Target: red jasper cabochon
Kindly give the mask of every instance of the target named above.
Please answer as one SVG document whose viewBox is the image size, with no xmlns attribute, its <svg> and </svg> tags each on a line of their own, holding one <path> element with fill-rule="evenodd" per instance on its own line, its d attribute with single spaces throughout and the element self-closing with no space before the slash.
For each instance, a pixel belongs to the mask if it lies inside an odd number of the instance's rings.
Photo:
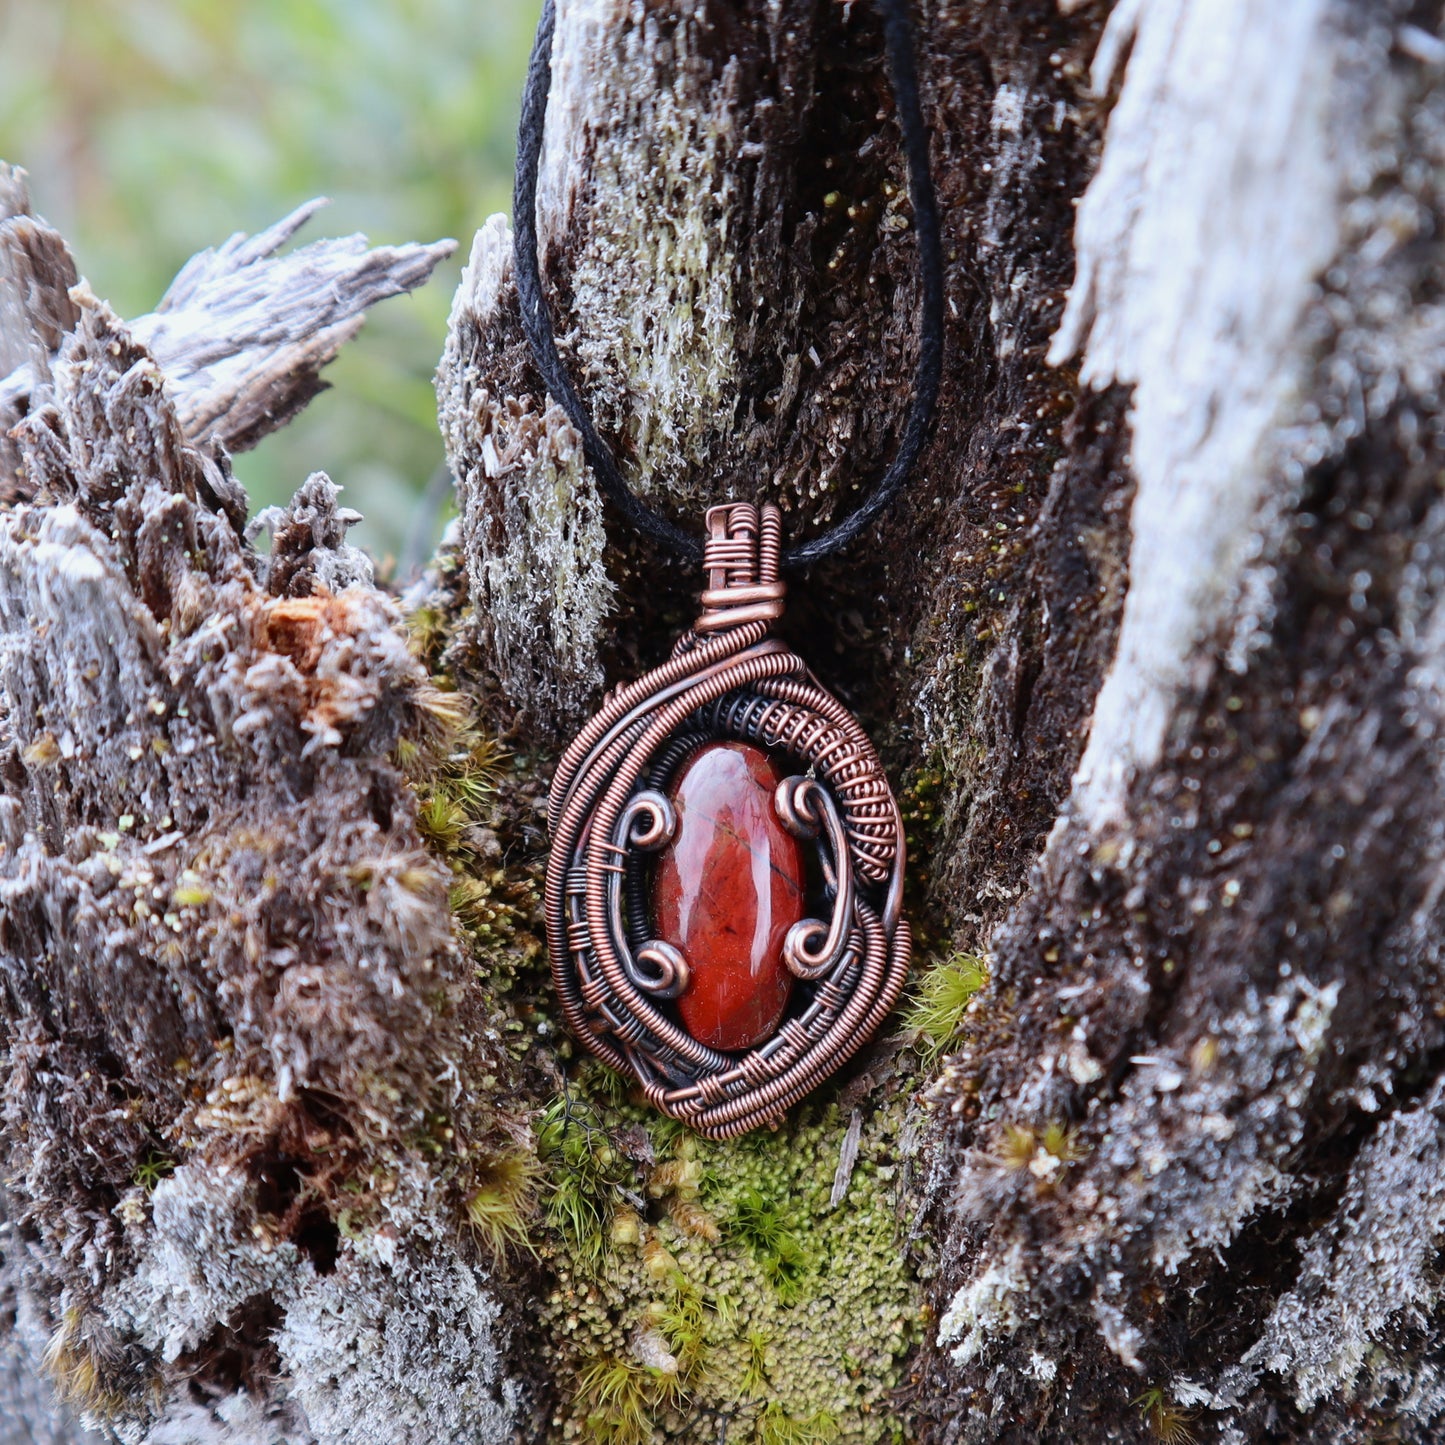
<svg viewBox="0 0 1445 1445">
<path fill-rule="evenodd" d="M 787 1005 L 793 979 L 782 960 L 782 944 L 790 927 L 804 917 L 806 872 L 802 847 L 778 820 L 773 797 L 782 776 L 762 750 L 737 741 L 704 745 L 687 760 L 670 789 L 678 818 L 676 834 L 657 862 L 653 896 L 656 936 L 680 949 L 688 962 L 692 982 L 676 1003 L 684 1025 L 697 1040 L 720 1050 L 743 1050 L 773 1033 Z"/>
</svg>

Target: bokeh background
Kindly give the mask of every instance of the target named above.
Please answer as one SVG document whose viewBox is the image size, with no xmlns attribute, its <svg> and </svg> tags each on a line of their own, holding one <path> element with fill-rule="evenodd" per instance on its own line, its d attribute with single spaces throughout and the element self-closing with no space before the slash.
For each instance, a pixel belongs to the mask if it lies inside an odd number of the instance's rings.
<svg viewBox="0 0 1445 1445">
<path fill-rule="evenodd" d="M 187 257 L 239 230 L 255 233 L 313 195 L 333 201 L 296 241 L 361 231 L 377 244 L 456 237 L 460 252 L 423 290 L 376 307 L 359 336 L 325 374 L 332 387 L 286 428 L 235 462 L 254 507 L 285 501 L 311 470 L 326 469 L 366 520 L 352 536 L 398 575 L 428 554 L 451 506 L 430 381 L 443 345 L 448 308 L 472 234 L 489 213 L 509 208 L 516 118 L 525 63 L 541 0 L 0 0 L 0 158 L 27 167 L 36 209 L 66 236 L 92 288 L 128 317 L 150 311 Z"/>
</svg>

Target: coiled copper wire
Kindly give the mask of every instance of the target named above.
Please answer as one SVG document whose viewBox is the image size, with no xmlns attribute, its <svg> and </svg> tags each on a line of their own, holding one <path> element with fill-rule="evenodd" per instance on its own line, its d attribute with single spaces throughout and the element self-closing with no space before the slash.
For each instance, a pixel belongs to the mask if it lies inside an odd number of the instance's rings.
<svg viewBox="0 0 1445 1445">
<path fill-rule="evenodd" d="M 899 913 L 905 852 L 898 810 L 874 749 L 847 709 L 818 685 L 800 658 L 768 633 L 783 609 L 786 588 L 778 576 L 782 521 L 776 507 L 730 504 L 708 512 L 701 614 L 666 664 L 612 693 L 563 755 L 547 810 L 552 840 L 544 898 L 549 953 L 566 1024 L 585 1046 L 610 1066 L 635 1074 L 653 1105 L 710 1137 L 729 1137 L 776 1120 L 871 1038 L 893 1006 L 907 976 L 910 932 Z M 667 1004 L 628 975 L 613 939 L 607 879 L 620 873 L 627 886 L 634 842 L 618 833 L 642 810 L 661 808 L 641 798 L 625 813 L 640 788 L 660 785 L 693 748 L 712 736 L 748 740 L 815 776 L 839 808 L 848 855 L 831 863 L 853 870 L 853 913 L 819 982 L 802 985 L 793 1008 L 772 1037 L 741 1053 L 723 1053 L 691 1037 Z M 643 945 L 644 903 L 625 886 L 621 918 L 630 952 Z"/>
</svg>

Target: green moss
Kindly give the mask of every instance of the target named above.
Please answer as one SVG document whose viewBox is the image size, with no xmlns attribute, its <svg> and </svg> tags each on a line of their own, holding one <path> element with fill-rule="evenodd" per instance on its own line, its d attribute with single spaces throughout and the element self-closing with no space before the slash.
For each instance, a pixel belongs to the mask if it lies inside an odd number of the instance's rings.
<svg viewBox="0 0 1445 1445">
<path fill-rule="evenodd" d="M 576 1404 L 583 1413 L 589 1434 L 603 1445 L 639 1445 L 651 1438 L 653 1418 L 664 1392 L 660 1372 L 627 1359 L 605 1358 L 589 1362 L 579 1377 Z"/>
<path fill-rule="evenodd" d="M 1012 1171 L 1028 1170 L 1043 1183 L 1055 1183 L 1064 1168 L 1084 1157 L 1087 1149 L 1077 1140 L 1077 1129 L 1060 1121 L 1050 1121 L 1038 1127 L 1005 1123 L 994 1155 L 1003 1168 Z"/>
<path fill-rule="evenodd" d="M 797 1445 L 834 1440 L 873 1442 L 895 1438 L 889 1400 L 915 1332 L 920 1302 L 894 1215 L 893 1189 L 906 1090 L 891 1097 L 867 1120 L 849 1195 L 835 1210 L 829 1203 L 847 1120 L 833 1105 L 806 1106 L 780 1130 L 726 1142 L 703 1140 L 630 1102 L 615 1106 L 599 1092 L 554 1102 L 543 1117 L 542 1146 L 553 1191 L 538 1246 L 556 1281 L 542 1311 L 552 1373 L 575 1384 L 555 1423 L 558 1440 L 635 1440 L 661 1430 L 671 1439 L 713 1441 L 719 1416 L 730 1420 L 729 1439 Z M 688 1227 L 687 1208 L 701 1209 L 717 1225 L 712 1235 Z M 632 1157 L 616 1146 L 630 1139 Z"/>
<path fill-rule="evenodd" d="M 441 790 L 424 796 L 418 805 L 418 826 L 423 839 L 436 850 L 443 853 L 455 852 L 460 846 L 468 821 L 466 810 Z"/>
<path fill-rule="evenodd" d="M 746 1337 L 747 1351 L 742 1379 L 742 1387 L 745 1395 L 752 1397 L 762 1397 L 768 1389 L 771 1369 L 770 1358 L 771 1335 L 765 1330 L 755 1328 L 748 1331 Z"/>
<path fill-rule="evenodd" d="M 1132 1401 L 1139 1411 L 1152 1435 L 1165 1445 L 1192 1445 L 1197 1438 L 1189 1426 L 1193 1415 L 1173 1402 L 1162 1388 L 1155 1386 L 1144 1391 Z"/>
<path fill-rule="evenodd" d="M 132 1176 L 134 1183 L 150 1193 L 162 1179 L 174 1172 L 175 1160 L 169 1156 L 153 1150 L 145 1159 L 136 1166 Z"/>
<path fill-rule="evenodd" d="M 906 1018 L 907 1026 L 917 1032 L 924 1060 L 931 1065 L 945 1052 L 962 1027 L 969 1004 L 988 983 L 989 972 L 986 960 L 979 955 L 960 953 L 928 970 L 917 985 Z"/>
<path fill-rule="evenodd" d="M 937 765 L 921 767 L 907 775 L 897 795 L 910 860 L 909 883 L 915 889 L 926 882 L 926 873 L 919 873 L 918 861 L 930 855 L 934 838 L 942 820 L 942 809 L 950 795 L 948 774 L 941 762 Z"/>
<path fill-rule="evenodd" d="M 438 674 L 419 694 L 414 727 L 398 746 L 397 760 L 417 797 L 417 826 L 426 845 L 452 869 L 449 903 L 493 996 L 508 993 L 518 968 L 530 964 L 539 954 L 540 859 L 528 856 L 508 867 L 498 866 L 504 847 L 502 835 L 526 832 L 536 819 L 531 800 L 538 786 L 525 760 L 514 757 L 501 741 L 479 727 L 470 703 L 445 674 Z M 409 618 L 414 646 L 428 663 L 434 662 L 446 639 L 434 633 L 440 614 L 424 607 Z"/>
<path fill-rule="evenodd" d="M 678 1365 L 678 1378 L 684 1385 L 693 1383 L 702 1375 L 709 1348 L 709 1332 L 712 1312 L 707 1309 L 697 1288 L 679 1273 L 674 1287 L 665 1301 L 650 1312 Z"/>
<path fill-rule="evenodd" d="M 478 728 L 469 699 L 455 691 L 450 678 L 440 674 L 414 693 L 413 723 L 398 746 L 397 763 L 427 800 L 439 797 L 458 811 L 464 823 L 475 819 L 496 793 L 499 774 L 508 756 L 501 742 Z M 441 844 L 446 852 L 456 847 L 456 841 L 448 839 Z"/>
<path fill-rule="evenodd" d="M 492 1156 L 476 1167 L 465 1201 L 466 1218 L 481 1244 L 494 1259 L 500 1262 L 511 1249 L 531 1249 L 528 1230 L 528 1218 L 535 1200 L 539 1171 L 538 1161 L 531 1154 L 515 1151 Z"/>
<path fill-rule="evenodd" d="M 774 1402 L 766 1406 L 759 1417 L 755 1432 L 755 1438 L 759 1445 L 827 1445 L 838 1438 L 839 1429 L 837 1419 L 827 1411 L 819 1411 L 805 1420 L 794 1419 L 785 1413 L 781 1406 Z"/>
<path fill-rule="evenodd" d="M 422 606 L 410 613 L 405 620 L 409 645 L 413 655 L 427 667 L 433 667 L 446 640 L 447 632 L 447 619 L 440 607 Z"/>
<path fill-rule="evenodd" d="M 794 1304 L 801 1297 L 808 1269 L 807 1255 L 798 1237 L 787 1225 L 780 1211 L 756 1189 L 748 1187 L 738 1194 L 730 1223 L 738 1238 L 747 1244 L 767 1280 L 784 1304 Z"/>
<path fill-rule="evenodd" d="M 562 1238 L 574 1263 L 590 1271 L 600 1266 L 606 1251 L 612 1213 L 622 1198 L 621 1187 L 629 1171 L 593 1107 L 566 1094 L 549 1105 L 543 1113 L 538 1132 L 539 1153 L 547 1171 L 546 1223 Z"/>
</svg>

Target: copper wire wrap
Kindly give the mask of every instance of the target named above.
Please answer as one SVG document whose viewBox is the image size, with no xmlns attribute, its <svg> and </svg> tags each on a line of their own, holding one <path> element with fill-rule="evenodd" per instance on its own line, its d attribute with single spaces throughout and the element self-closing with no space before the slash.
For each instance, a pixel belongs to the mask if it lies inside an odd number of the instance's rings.
<svg viewBox="0 0 1445 1445">
<path fill-rule="evenodd" d="M 847 709 L 820 686 L 797 655 L 769 633 L 784 608 L 785 586 L 779 575 L 781 517 L 774 505 L 729 504 L 708 510 L 701 613 L 664 665 L 613 692 L 565 752 L 553 782 L 547 815 L 551 837 L 544 905 L 552 970 L 567 1025 L 588 1049 L 611 1066 L 635 1075 L 652 1105 L 708 1137 L 725 1138 L 780 1121 L 785 1112 L 849 1059 L 880 1028 L 906 981 L 911 948 L 908 924 L 901 916 L 904 846 L 898 808 L 871 743 Z M 730 1054 L 705 1046 L 685 1030 L 668 1001 L 688 986 L 687 964 L 672 944 L 650 938 L 642 853 L 664 843 L 670 827 L 666 785 L 683 761 L 705 742 L 723 738 L 750 742 L 791 767 L 798 809 L 816 805 L 825 815 L 818 846 L 834 909 L 848 909 L 851 918 L 808 921 L 809 937 L 785 947 L 786 964 L 799 980 L 789 1010 L 772 1036 L 750 1049 Z M 828 938 L 815 954 L 807 951 L 824 933 Z"/>
</svg>

